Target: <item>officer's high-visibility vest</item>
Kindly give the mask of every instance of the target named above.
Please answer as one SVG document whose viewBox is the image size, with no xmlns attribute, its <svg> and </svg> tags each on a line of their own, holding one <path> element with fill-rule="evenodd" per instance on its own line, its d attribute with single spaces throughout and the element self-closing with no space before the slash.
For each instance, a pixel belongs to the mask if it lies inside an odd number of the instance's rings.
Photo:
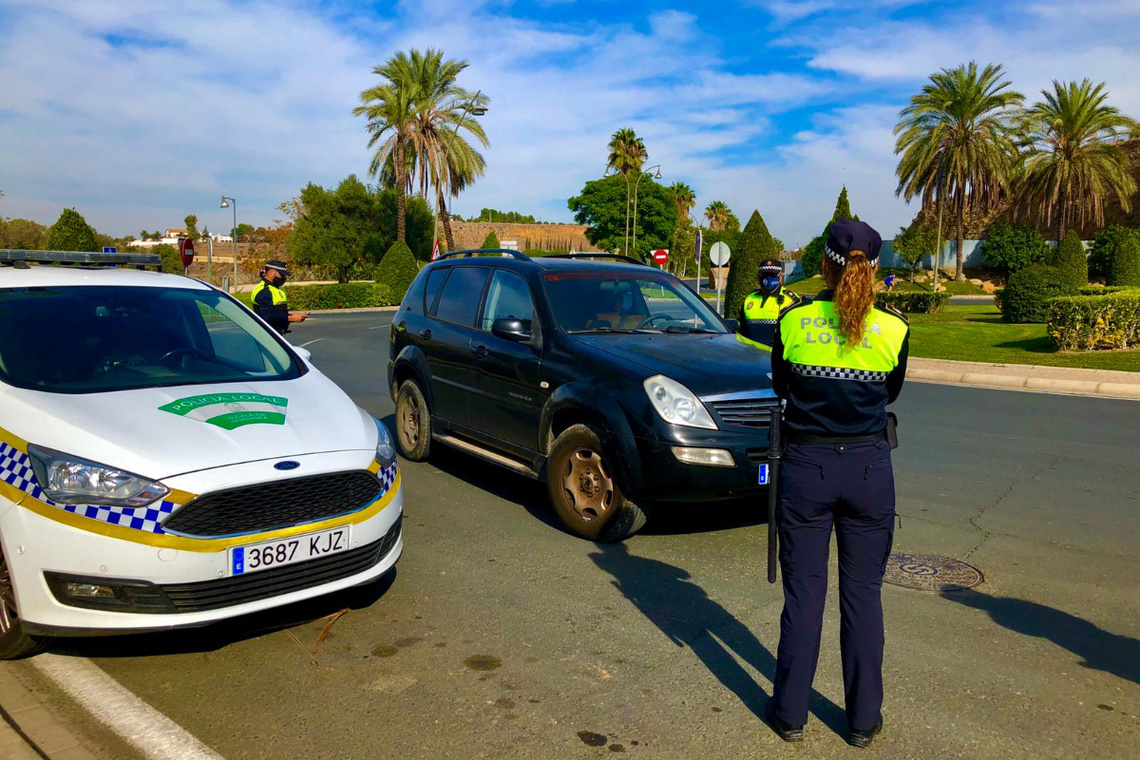
<svg viewBox="0 0 1140 760">
<path fill-rule="evenodd" d="M 281 288 L 272 285 L 264 280 L 260 280 L 254 287 L 251 294 L 251 300 L 255 300 L 257 296 L 264 288 L 270 291 L 272 299 L 272 305 L 277 306 L 287 302 L 285 291 Z"/>
<path fill-rule="evenodd" d="M 803 376 L 858 380 L 885 381 L 888 373 L 895 368 L 909 329 L 906 319 L 901 314 L 878 307 L 872 309 L 866 321 L 866 331 L 859 346 L 849 346 L 839 329 L 839 316 L 832 300 L 815 300 L 810 303 L 786 311 L 779 321 L 784 358 L 792 364 L 792 371 Z"/>
<path fill-rule="evenodd" d="M 781 313 L 801 302 L 796 294 L 781 289 L 776 295 L 766 295 L 757 289 L 746 297 L 743 313 L 743 322 L 738 340 L 768 350 L 773 344 L 776 327 Z"/>
</svg>

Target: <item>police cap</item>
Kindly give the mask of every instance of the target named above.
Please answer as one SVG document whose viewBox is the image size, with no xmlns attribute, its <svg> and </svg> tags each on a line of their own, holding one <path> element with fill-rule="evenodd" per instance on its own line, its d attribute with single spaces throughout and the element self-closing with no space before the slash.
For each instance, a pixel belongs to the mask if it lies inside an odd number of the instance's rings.
<svg viewBox="0 0 1140 760">
<path fill-rule="evenodd" d="M 826 252 L 830 259 L 842 266 L 849 262 L 851 251 L 862 251 L 870 263 L 878 258 L 882 244 L 882 239 L 878 232 L 864 222 L 840 218 L 831 224 L 827 241 Z"/>
<path fill-rule="evenodd" d="M 783 268 L 780 262 L 776 259 L 768 258 L 761 262 L 758 269 L 759 276 L 762 278 L 766 275 L 779 275 L 783 274 Z"/>
<path fill-rule="evenodd" d="M 277 271 L 283 275 L 288 276 L 289 272 L 287 266 L 284 262 L 277 260 L 270 260 L 266 262 L 265 267 Z"/>
</svg>

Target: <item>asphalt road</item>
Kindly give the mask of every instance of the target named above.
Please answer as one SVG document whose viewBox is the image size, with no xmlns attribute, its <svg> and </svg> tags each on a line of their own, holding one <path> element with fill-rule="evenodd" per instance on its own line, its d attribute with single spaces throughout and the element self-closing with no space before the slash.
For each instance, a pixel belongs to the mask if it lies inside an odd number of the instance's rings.
<svg viewBox="0 0 1140 760">
<path fill-rule="evenodd" d="M 93 658 L 102 669 L 228 758 L 592 758 L 620 754 L 649 758 L 837 757 L 858 751 L 845 746 L 834 577 L 806 745 L 783 745 L 758 719 L 771 690 L 781 597 L 763 578 L 765 530 L 759 505 L 699 508 L 667 516 L 622 545 L 593 545 L 558 529 L 538 485 L 441 448 L 429 464 L 402 463 L 407 501 L 406 552 L 390 584 L 201 631 L 74 643 L 68 652 Z M 973 591 L 941 595 L 886 586 L 886 730 L 872 752 L 884 758 L 1133 758 L 1140 746 L 1140 551 L 1140 405 L 1130 402 L 910 384 L 897 405 L 902 446 L 895 454 L 901 525 L 894 548 L 963 558 L 983 571 L 987 580 Z M 389 312 L 314 317 L 290 337 L 311 349 L 315 363 L 368 410 L 382 417 L 394 412 L 385 387 Z M 347 609 L 316 647 L 330 614 Z"/>
</svg>

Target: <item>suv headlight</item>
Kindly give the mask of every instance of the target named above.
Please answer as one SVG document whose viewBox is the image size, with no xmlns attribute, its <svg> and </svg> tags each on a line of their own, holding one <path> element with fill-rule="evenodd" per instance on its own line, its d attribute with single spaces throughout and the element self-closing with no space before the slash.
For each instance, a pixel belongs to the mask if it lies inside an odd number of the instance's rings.
<svg viewBox="0 0 1140 760">
<path fill-rule="evenodd" d="M 662 419 L 671 424 L 700 428 L 717 429 L 716 424 L 696 395 L 679 383 L 663 375 L 657 375 L 646 380 L 643 385 L 652 405 Z"/>
<path fill-rule="evenodd" d="M 37 479 L 46 496 L 59 504 L 91 504 L 103 506 L 138 507 L 147 505 L 169 493 L 168 487 L 152 480 L 112 467 L 36 445 L 28 445 L 28 453 Z"/>
<path fill-rule="evenodd" d="M 385 425 L 379 420 L 374 418 L 379 437 L 376 452 L 376 460 L 385 468 L 391 466 L 395 459 L 395 451 L 391 437 L 387 430 Z"/>
</svg>

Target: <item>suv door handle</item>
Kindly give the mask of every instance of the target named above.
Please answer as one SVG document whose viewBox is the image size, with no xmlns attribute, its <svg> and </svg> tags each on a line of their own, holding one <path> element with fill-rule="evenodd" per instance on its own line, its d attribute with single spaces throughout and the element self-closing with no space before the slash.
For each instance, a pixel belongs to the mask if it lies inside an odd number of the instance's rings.
<svg viewBox="0 0 1140 760">
<path fill-rule="evenodd" d="M 419 335 L 422 339 L 427 340 L 431 340 L 432 336 L 432 332 L 430 328 L 425 329 L 420 331 Z"/>
<path fill-rule="evenodd" d="M 480 359 L 486 358 L 488 353 L 486 347 L 483 345 L 477 345 L 474 350 L 475 356 Z"/>
</svg>

